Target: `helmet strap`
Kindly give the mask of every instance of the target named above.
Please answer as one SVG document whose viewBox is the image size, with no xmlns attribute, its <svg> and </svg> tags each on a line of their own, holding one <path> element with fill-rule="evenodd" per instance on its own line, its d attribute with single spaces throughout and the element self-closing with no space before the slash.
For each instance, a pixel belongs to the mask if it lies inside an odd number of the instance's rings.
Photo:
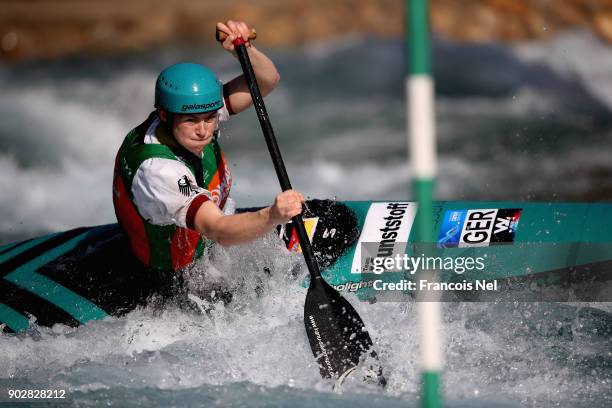
<svg viewBox="0 0 612 408">
<path fill-rule="evenodd" d="M 173 137 L 174 137 L 172 131 L 172 126 L 174 118 L 174 114 L 165 110 L 162 111 L 165 113 L 166 120 L 163 120 L 162 116 L 159 111 L 157 112 L 159 120 L 160 120 L 160 125 Z"/>
<path fill-rule="evenodd" d="M 213 132 L 213 138 L 215 141 L 218 140 L 218 139 L 220 135 L 220 129 L 219 125 L 220 121 L 220 110 L 217 110 L 216 115 L 216 127 Z"/>
</svg>

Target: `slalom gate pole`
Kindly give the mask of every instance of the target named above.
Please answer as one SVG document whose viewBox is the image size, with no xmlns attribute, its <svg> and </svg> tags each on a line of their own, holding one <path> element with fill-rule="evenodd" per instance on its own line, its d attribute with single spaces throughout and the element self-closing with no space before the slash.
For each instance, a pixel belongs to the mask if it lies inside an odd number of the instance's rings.
<svg viewBox="0 0 612 408">
<path fill-rule="evenodd" d="M 432 218 L 436 171 L 436 152 L 434 106 L 434 86 L 430 70 L 429 19 L 427 0 L 406 0 L 405 6 L 406 66 L 405 86 L 407 109 L 407 122 L 408 138 L 413 176 L 412 192 L 418 203 L 418 210 L 414 225 L 416 229 L 416 242 L 424 243 L 421 247 L 426 248 L 436 242 Z M 420 363 L 422 387 L 421 396 L 421 406 L 425 408 L 438 408 L 443 405 L 440 390 L 440 374 L 442 366 L 440 333 L 441 317 L 440 302 L 430 300 L 428 293 L 428 300 L 422 299 L 416 303 L 420 351 Z M 428 271 L 427 276 L 436 277 L 435 271 Z"/>
</svg>

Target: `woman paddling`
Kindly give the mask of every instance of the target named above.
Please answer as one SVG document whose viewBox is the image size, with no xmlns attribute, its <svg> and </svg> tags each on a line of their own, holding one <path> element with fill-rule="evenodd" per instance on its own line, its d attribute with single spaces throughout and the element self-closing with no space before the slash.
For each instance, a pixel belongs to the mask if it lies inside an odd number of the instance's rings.
<svg viewBox="0 0 612 408">
<path fill-rule="evenodd" d="M 284 223 L 302 211 L 303 195 L 290 189 L 277 195 L 272 205 L 257 211 L 225 216 L 222 210 L 229 196 L 232 180 L 224 154 L 218 142 L 219 123 L 253 105 L 245 77 L 241 75 L 223 85 L 211 70 L 196 63 L 178 63 L 163 70 L 157 78 L 155 92 L 155 109 L 144 122 L 128 133 L 116 157 L 113 185 L 113 200 L 118 221 L 127 234 L 133 252 L 141 263 L 151 270 L 159 272 L 178 271 L 190 265 L 203 254 L 206 240 L 214 241 L 224 246 L 250 242 L 271 231 L 276 225 Z M 248 51 L 262 94 L 267 96 L 279 82 L 279 75 L 273 62 L 247 41 L 251 30 L 244 22 L 227 21 L 216 26 L 228 36 L 222 43 L 223 48 L 235 55 L 233 41 L 241 36 L 247 43 Z"/>
</svg>

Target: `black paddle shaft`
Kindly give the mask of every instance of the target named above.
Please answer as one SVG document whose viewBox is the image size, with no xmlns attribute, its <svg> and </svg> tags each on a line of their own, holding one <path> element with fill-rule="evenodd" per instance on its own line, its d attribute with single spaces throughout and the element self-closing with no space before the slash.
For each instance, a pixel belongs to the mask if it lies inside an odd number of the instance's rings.
<svg viewBox="0 0 612 408">
<path fill-rule="evenodd" d="M 276 173 L 283 191 L 292 189 L 291 185 L 267 112 L 247 51 L 246 47 L 243 43 L 235 46 L 242 69 L 246 78 L 249 89 L 264 137 L 275 168 Z M 318 281 L 321 277 L 320 271 L 316 262 L 312 248 L 301 215 L 299 214 L 292 219 L 306 263 L 312 279 Z"/>
<path fill-rule="evenodd" d="M 297 215 L 292 219 L 311 278 L 305 302 L 304 318 L 306 330 L 313 353 L 317 359 L 321 375 L 325 378 L 340 378 L 340 381 L 351 373 L 365 353 L 371 350 L 370 355 L 377 361 L 376 354 L 372 349 L 373 343 L 360 317 L 348 301 L 341 297 L 321 276 L 301 215 Z M 282 190 L 286 191 L 292 188 L 273 131 L 244 42 L 241 38 L 233 41 L 255 108 Z M 386 382 L 382 373 L 382 367 L 372 367 L 378 384 L 384 386 Z"/>
</svg>

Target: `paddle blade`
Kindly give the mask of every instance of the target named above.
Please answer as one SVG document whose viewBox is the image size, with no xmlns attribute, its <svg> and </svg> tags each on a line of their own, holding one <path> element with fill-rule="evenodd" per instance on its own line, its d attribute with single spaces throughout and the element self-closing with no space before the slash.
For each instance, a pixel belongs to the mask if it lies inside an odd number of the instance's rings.
<svg viewBox="0 0 612 408">
<path fill-rule="evenodd" d="M 332 288 L 322 279 L 313 279 L 308 290 L 305 303 L 304 317 L 306 330 L 313 354 L 317 360 L 322 377 L 344 380 L 353 369 L 357 366 L 368 351 L 373 359 L 377 363 L 376 353 L 372 350 L 373 343 L 360 317 L 351 304 Z M 374 381 L 383 386 L 386 382 L 379 364 L 371 365 L 367 378 L 368 382 L 374 377 Z"/>
</svg>

